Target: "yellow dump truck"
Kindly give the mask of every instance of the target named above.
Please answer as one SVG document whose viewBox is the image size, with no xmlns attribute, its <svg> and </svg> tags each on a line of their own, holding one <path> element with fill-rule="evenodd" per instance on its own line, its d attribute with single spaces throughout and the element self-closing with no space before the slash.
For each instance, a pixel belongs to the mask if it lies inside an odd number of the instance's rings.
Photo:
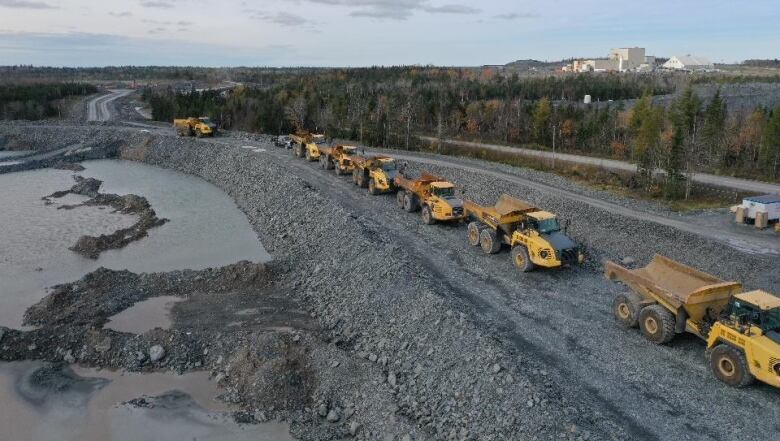
<svg viewBox="0 0 780 441">
<path fill-rule="evenodd" d="M 390 192 L 395 189 L 394 180 L 398 172 L 396 161 L 392 158 L 387 156 L 373 156 L 369 157 L 357 156 L 352 158 L 353 167 L 353 182 L 357 185 L 364 188 L 368 188 L 370 194 L 375 195 Z"/>
<path fill-rule="evenodd" d="M 515 267 L 524 272 L 531 271 L 537 267 L 554 268 L 584 262 L 585 258 L 580 246 L 571 239 L 563 231 L 556 215 L 539 209 L 528 203 L 505 194 L 501 195 L 494 207 L 484 207 L 467 200 L 463 202 L 466 216 L 472 219 L 468 226 L 467 234 L 469 243 L 474 246 L 480 246 L 486 254 L 498 253 L 503 245 L 507 245 L 512 249 L 510 254 Z"/>
<path fill-rule="evenodd" d="M 320 156 L 319 158 L 321 167 L 327 170 L 334 169 L 337 176 L 353 173 L 354 167 L 352 159 L 357 154 L 357 147 L 346 145 L 338 144 L 332 147 L 320 147 Z"/>
<path fill-rule="evenodd" d="M 424 223 L 429 225 L 438 222 L 450 222 L 465 219 L 463 201 L 455 195 L 455 186 L 445 179 L 424 172 L 418 179 L 409 179 L 399 173 L 394 178 L 395 185 L 398 189 L 397 198 L 398 206 L 408 212 L 421 211 L 421 216 Z"/>
<path fill-rule="evenodd" d="M 199 138 L 206 136 L 214 136 L 216 133 L 216 125 L 207 117 L 188 117 L 190 118 L 176 119 L 173 120 L 173 126 L 176 130 L 179 136 L 195 136 Z"/>
<path fill-rule="evenodd" d="M 293 156 L 300 158 L 305 158 L 309 161 L 317 161 L 320 157 L 320 147 L 325 146 L 326 142 L 325 136 L 322 134 L 313 134 L 306 132 L 298 132 L 295 134 L 291 134 L 290 138 L 292 145 Z"/>
<path fill-rule="evenodd" d="M 605 276 L 611 280 L 619 280 L 632 290 L 616 296 L 613 302 L 613 313 L 618 323 L 627 328 L 638 327 L 647 339 L 656 344 L 667 344 L 677 334 L 686 332 L 694 334 L 705 341 L 711 370 L 718 379 L 731 386 L 744 387 L 756 379 L 773 386 L 780 387 L 780 298 L 761 290 L 744 292 L 740 283 L 726 281 L 657 254 L 646 267 L 630 270 L 610 261 L 605 264 Z"/>
</svg>

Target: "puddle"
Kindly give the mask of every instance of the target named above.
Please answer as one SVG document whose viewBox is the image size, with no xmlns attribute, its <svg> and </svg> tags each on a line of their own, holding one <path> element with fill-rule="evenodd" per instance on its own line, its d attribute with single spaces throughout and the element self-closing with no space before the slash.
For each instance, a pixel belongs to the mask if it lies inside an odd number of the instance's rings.
<svg viewBox="0 0 780 441">
<path fill-rule="evenodd" d="M 59 201 L 47 207 L 41 197 L 73 186 L 73 172 L 49 169 L 0 174 L 0 226 L 0 325 L 20 329 L 24 310 L 45 296 L 47 288 L 60 283 L 75 281 L 100 267 L 137 272 L 163 272 L 181 269 L 201 269 L 224 266 L 243 260 L 261 262 L 270 260 L 244 215 L 227 195 L 215 186 L 199 178 L 160 168 L 127 161 L 104 160 L 82 163 L 87 169 L 79 174 L 104 180 L 101 192 L 123 194 L 133 193 L 146 197 L 161 218 L 168 218 L 170 222 L 149 231 L 149 236 L 122 249 L 103 252 L 97 260 L 88 259 L 68 249 L 83 235 L 106 234 L 133 224 L 136 217 L 118 214 L 96 207 L 81 207 L 71 210 L 58 210 Z M 84 198 L 68 197 L 64 202 L 69 204 L 82 202 Z"/>
<path fill-rule="evenodd" d="M 172 296 L 156 297 L 137 303 L 132 307 L 125 310 L 111 317 L 108 323 L 103 327 L 120 332 L 125 332 L 137 334 L 142 334 L 148 331 L 156 328 L 169 329 L 172 324 L 170 313 L 175 303 L 186 300 L 183 298 Z"/>
<path fill-rule="evenodd" d="M 253 425 L 238 425 L 225 412 L 231 410 L 226 404 L 216 399 L 219 392 L 214 382 L 209 380 L 206 371 L 180 375 L 165 373 L 135 374 L 75 368 L 70 372 L 53 369 L 39 369 L 45 364 L 38 362 L 0 363 L 0 438 L 17 441 L 133 441 L 228 440 L 281 441 L 292 440 L 287 425 L 280 423 Z M 144 397 L 139 406 L 122 403 Z"/>
<path fill-rule="evenodd" d="M 33 151 L 9 151 L 3 150 L 1 151 L 0 152 L 0 160 L 23 156 L 33 153 Z"/>
</svg>

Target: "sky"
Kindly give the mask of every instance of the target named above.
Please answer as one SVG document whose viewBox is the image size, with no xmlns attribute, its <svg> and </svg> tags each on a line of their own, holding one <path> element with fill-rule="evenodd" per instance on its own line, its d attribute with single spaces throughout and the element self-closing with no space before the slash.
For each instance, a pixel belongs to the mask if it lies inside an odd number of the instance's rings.
<svg viewBox="0 0 780 441">
<path fill-rule="evenodd" d="M 355 66 L 428 64 L 454 66 L 502 64 L 519 59 L 558 60 L 574 57 L 606 56 L 612 47 L 647 47 L 647 54 L 662 57 L 691 54 L 707 57 L 716 62 L 733 62 L 753 58 L 780 58 L 780 8 L 777 0 L 468 0 L 122 0 L 0 0 L 0 65 L 28 64 L 51 66 L 160 65 L 237 66 Z"/>
</svg>

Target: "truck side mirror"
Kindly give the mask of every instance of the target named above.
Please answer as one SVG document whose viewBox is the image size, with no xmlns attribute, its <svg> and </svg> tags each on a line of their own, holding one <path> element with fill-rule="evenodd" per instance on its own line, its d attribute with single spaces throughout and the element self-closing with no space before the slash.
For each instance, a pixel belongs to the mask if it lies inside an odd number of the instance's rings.
<svg viewBox="0 0 780 441">
<path fill-rule="evenodd" d="M 570 220 L 568 219 L 564 219 L 563 222 L 563 229 L 566 234 L 567 232 L 570 224 Z"/>
</svg>

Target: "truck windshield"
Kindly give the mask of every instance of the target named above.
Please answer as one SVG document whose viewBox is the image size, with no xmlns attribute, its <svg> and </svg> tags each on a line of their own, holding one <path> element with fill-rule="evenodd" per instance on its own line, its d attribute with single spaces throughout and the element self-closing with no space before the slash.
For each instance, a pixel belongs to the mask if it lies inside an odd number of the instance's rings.
<svg viewBox="0 0 780 441">
<path fill-rule="evenodd" d="M 200 121 L 205 124 L 207 125 L 211 124 L 211 122 L 210 118 L 200 118 Z"/>
<path fill-rule="evenodd" d="M 454 188 L 433 188 L 433 194 L 439 197 L 443 198 L 447 198 L 454 197 Z"/>
<path fill-rule="evenodd" d="M 543 234 L 547 234 L 555 232 L 560 231 L 560 226 L 556 218 L 549 218 L 551 219 L 546 219 L 538 221 L 538 231 Z"/>
<path fill-rule="evenodd" d="M 382 170 L 387 171 L 392 171 L 396 170 L 396 166 L 395 162 L 390 162 L 388 163 L 384 163 L 382 166 Z"/>
<path fill-rule="evenodd" d="M 775 331 L 780 331 L 780 308 L 775 308 L 770 310 L 764 311 L 762 314 L 762 320 L 761 327 L 764 332 Z"/>
<path fill-rule="evenodd" d="M 322 145 L 326 143 L 326 140 L 323 138 L 315 138 L 314 141 L 315 144 L 318 145 Z"/>
</svg>

